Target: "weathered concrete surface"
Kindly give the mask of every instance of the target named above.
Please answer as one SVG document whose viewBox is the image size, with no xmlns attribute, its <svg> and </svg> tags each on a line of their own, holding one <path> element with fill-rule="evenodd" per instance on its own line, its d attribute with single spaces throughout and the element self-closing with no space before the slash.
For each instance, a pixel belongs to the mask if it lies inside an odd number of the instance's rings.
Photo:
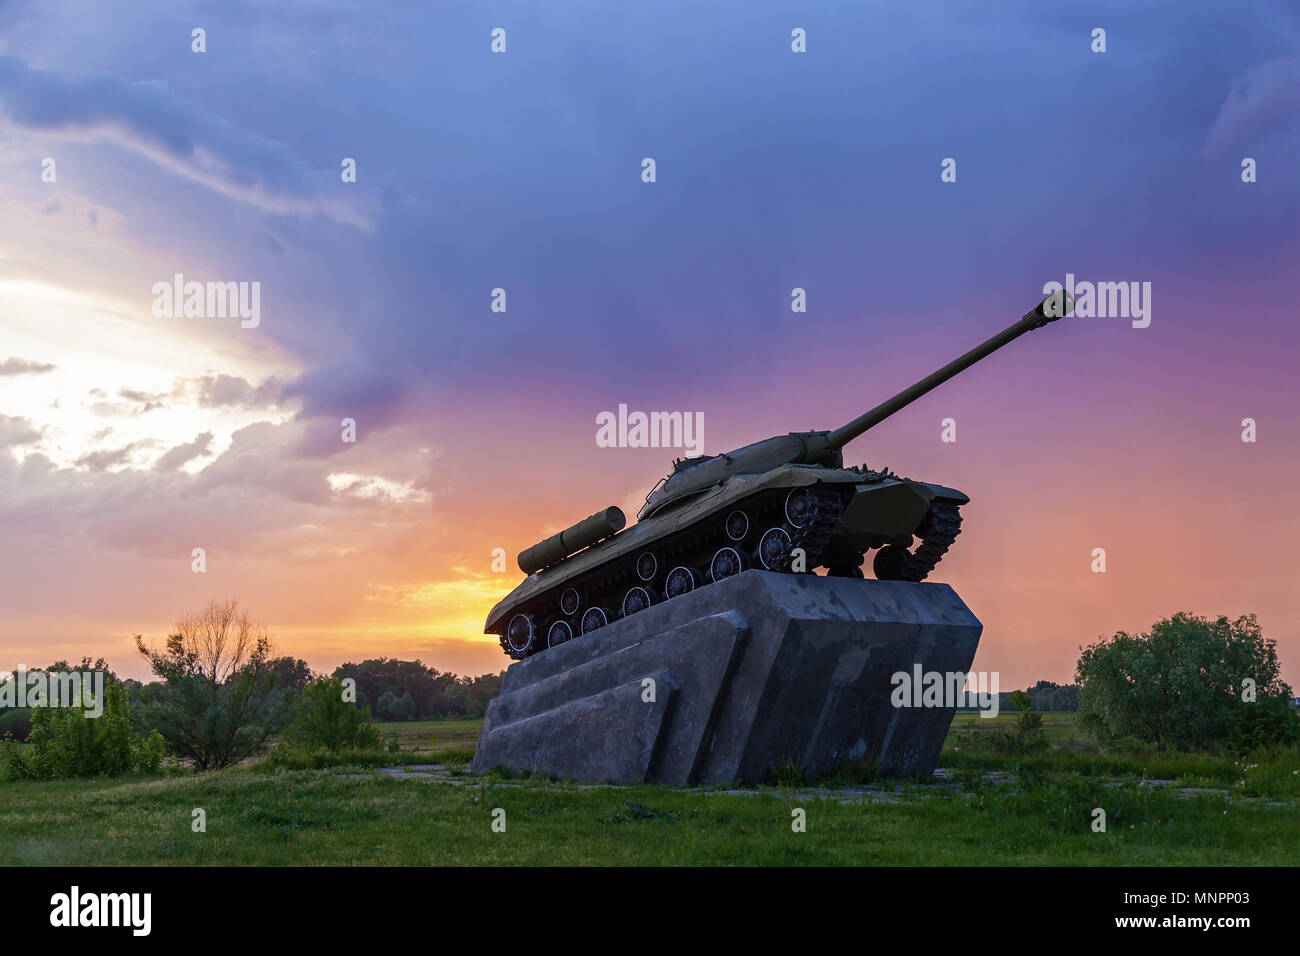
<svg viewBox="0 0 1300 956">
<path fill-rule="evenodd" d="M 589 781 L 691 783 L 760 782 L 775 768 L 792 761 L 812 773 L 828 772 L 847 760 L 868 760 L 894 776 L 932 772 L 954 713 L 952 707 L 898 708 L 891 706 L 892 674 L 911 671 L 967 672 L 983 627 L 949 586 L 748 571 L 651 608 L 512 665 L 486 716 L 472 767 L 479 772 L 498 766 Z"/>
</svg>

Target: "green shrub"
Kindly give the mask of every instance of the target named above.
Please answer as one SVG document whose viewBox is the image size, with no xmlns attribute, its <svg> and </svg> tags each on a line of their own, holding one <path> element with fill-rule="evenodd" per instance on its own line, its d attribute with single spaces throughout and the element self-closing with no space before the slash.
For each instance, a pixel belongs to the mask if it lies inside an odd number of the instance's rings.
<svg viewBox="0 0 1300 956">
<path fill-rule="evenodd" d="M 322 748 L 332 753 L 343 751 L 361 751 L 377 749 L 380 745 L 379 732 L 372 722 L 369 709 L 346 700 L 341 680 L 337 678 L 321 678 L 303 688 L 301 705 L 284 739 L 290 746 L 310 750 Z"/>
<path fill-rule="evenodd" d="M 1239 755 L 1246 755 L 1261 749 L 1300 743 L 1300 715 L 1286 700 L 1278 697 L 1246 703 L 1238 703 L 1229 714 L 1228 745 L 1231 751 Z"/>
<path fill-rule="evenodd" d="M 0 713 L 0 737 L 11 736 L 17 740 L 22 741 L 26 739 L 31 729 L 31 708 L 19 708 L 7 709 Z"/>
<path fill-rule="evenodd" d="M 792 758 L 786 758 L 783 762 L 770 764 L 766 782 L 772 786 L 781 787 L 795 787 L 803 785 L 806 781 L 806 773 L 800 764 Z"/>
<path fill-rule="evenodd" d="M 92 700 L 88 695 L 78 697 L 70 707 L 37 707 L 32 709 L 32 725 L 25 747 L 10 743 L 7 749 L 8 772 L 11 779 L 33 779 L 44 780 L 75 777 L 116 776 L 133 771 L 155 773 L 160 769 L 163 750 L 162 737 L 155 732 L 143 739 L 133 735 L 130 728 L 130 706 L 125 689 L 115 680 L 105 684 L 103 713 L 96 717 L 87 716 L 85 708 Z"/>
<path fill-rule="evenodd" d="M 1023 691 L 1015 691 L 1012 695 L 1012 705 L 1017 713 L 1017 731 L 1019 736 L 1023 738 L 1034 737 L 1041 733 L 1042 723 L 1042 716 L 1033 711 L 1032 700 L 1029 694 Z"/>
</svg>

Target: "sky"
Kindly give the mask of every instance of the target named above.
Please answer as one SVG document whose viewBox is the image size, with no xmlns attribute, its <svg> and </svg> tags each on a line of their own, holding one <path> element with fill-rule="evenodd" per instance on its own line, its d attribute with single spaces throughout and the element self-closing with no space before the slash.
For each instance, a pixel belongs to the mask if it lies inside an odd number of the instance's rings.
<svg viewBox="0 0 1300 956">
<path fill-rule="evenodd" d="M 701 413 L 709 455 L 786 431 L 837 427 L 1020 317 L 1054 280 L 1150 283 L 1150 323 L 1076 315 L 1023 338 L 852 443 L 845 459 L 958 488 L 970 496 L 961 537 L 930 579 L 950 583 L 985 624 L 975 669 L 1000 671 L 1003 688 L 1072 677 L 1080 645 L 1177 613 L 1257 615 L 1293 686 L 1300 685 L 1300 518 L 1291 498 L 1300 482 L 1296 373 L 1300 342 L 1300 15 L 1293 3 L 740 3 L 367 3 L 357 2 L 54 4 L 0 1 L 0 671 L 101 655 L 122 676 L 146 677 L 131 635 L 159 641 L 179 615 L 232 596 L 269 627 L 278 650 L 326 671 L 346 660 L 395 655 L 466 675 L 500 670 L 509 662 L 482 628 L 488 609 L 519 582 L 515 553 L 611 503 L 632 514 L 678 453 L 672 449 L 598 447 L 596 416 L 619 407 Z M 259 319 L 157 314 L 155 284 L 185 281 L 259 283 Z"/>
</svg>

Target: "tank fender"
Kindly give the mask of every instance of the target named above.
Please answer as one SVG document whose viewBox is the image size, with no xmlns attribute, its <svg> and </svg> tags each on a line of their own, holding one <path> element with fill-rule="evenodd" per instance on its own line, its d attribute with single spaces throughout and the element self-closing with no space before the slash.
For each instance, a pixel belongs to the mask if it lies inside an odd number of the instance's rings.
<svg viewBox="0 0 1300 956">
<path fill-rule="evenodd" d="M 927 513 L 935 496 L 930 486 L 917 482 L 897 481 L 880 484 L 859 484 L 854 487 L 854 493 L 841 519 L 842 528 L 849 533 L 896 538 L 913 534 Z"/>
<path fill-rule="evenodd" d="M 958 490 L 937 484 L 922 482 L 917 482 L 917 484 L 922 484 L 932 492 L 935 499 L 949 501 L 961 505 L 969 502 L 969 497 Z"/>
</svg>

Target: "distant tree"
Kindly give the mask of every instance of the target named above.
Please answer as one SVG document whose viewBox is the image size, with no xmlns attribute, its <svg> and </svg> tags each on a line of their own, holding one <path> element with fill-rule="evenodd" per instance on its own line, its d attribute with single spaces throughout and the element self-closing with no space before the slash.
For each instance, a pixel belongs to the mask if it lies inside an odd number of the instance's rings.
<svg viewBox="0 0 1300 956">
<path fill-rule="evenodd" d="M 271 645 L 263 625 L 253 622 L 234 600 L 209 603 L 202 611 L 181 618 L 162 649 L 152 649 L 136 634 L 137 649 L 167 686 L 161 701 L 143 706 L 147 720 L 162 733 L 170 750 L 200 770 L 228 767 L 262 750 L 273 735 L 283 728 L 290 714 L 293 694 L 276 689 L 269 668 Z"/>
<path fill-rule="evenodd" d="M 1074 684 L 1060 686 L 1054 693 L 1051 707 L 1046 709 L 1063 712 L 1076 712 L 1079 708 L 1078 687 Z"/>
<path fill-rule="evenodd" d="M 375 707 L 375 714 L 381 721 L 390 721 L 396 719 L 395 712 L 399 707 L 399 699 L 392 688 L 387 688 L 380 696 Z"/>
<path fill-rule="evenodd" d="M 164 699 L 166 692 L 166 684 L 162 681 L 152 681 L 148 683 L 143 683 L 137 680 L 127 678 L 122 682 L 132 703 L 156 703 Z"/>
<path fill-rule="evenodd" d="M 293 745 L 315 748 L 322 747 L 332 752 L 348 749 L 373 749 L 379 746 L 380 740 L 368 708 L 345 700 L 341 681 L 336 678 L 320 678 L 309 683 L 302 691 L 302 704 L 286 734 L 286 740 Z"/>
<path fill-rule="evenodd" d="M 464 712 L 463 691 L 454 675 L 442 673 L 417 661 L 407 661 L 385 658 L 363 660 L 360 664 L 348 662 L 336 668 L 332 676 L 342 679 L 350 678 L 356 681 L 359 701 L 372 707 L 379 718 L 387 719 L 378 703 L 385 691 L 391 690 L 397 699 L 408 693 L 411 699 L 410 718 L 424 718 Z"/>
<path fill-rule="evenodd" d="M 1231 621 L 1222 616 L 1212 620 L 1182 612 L 1156 623 L 1148 633 L 1134 635 L 1122 632 L 1084 648 L 1076 667 L 1080 726 L 1101 740 L 1129 737 L 1153 743 L 1160 749 L 1204 749 L 1227 739 L 1232 710 L 1243 705 L 1243 681 L 1250 680 L 1259 701 L 1290 697 L 1290 687 L 1281 680 L 1275 641 L 1264 638 L 1253 614 Z"/>
<path fill-rule="evenodd" d="M 301 691 L 312 682 L 315 676 L 306 661 L 287 656 L 273 658 L 267 662 L 267 668 L 272 677 L 274 686 L 281 689 L 290 688 Z"/>
<path fill-rule="evenodd" d="M 350 678 L 356 681 L 359 702 L 371 706 L 377 719 L 415 719 L 468 714 L 480 716 L 485 712 L 487 705 L 499 692 L 504 672 L 468 678 L 440 672 L 417 661 L 412 662 L 385 658 L 343 663 L 332 672 L 335 678 Z M 406 718 L 393 716 L 393 700 L 380 704 L 387 691 L 398 701 L 409 694 L 410 706 Z"/>
<path fill-rule="evenodd" d="M 465 708 L 463 712 L 469 716 L 479 717 L 485 714 L 488 704 L 499 695 L 505 671 L 499 673 L 479 675 L 471 678 L 459 678 L 465 690 Z"/>
<path fill-rule="evenodd" d="M 1039 712 L 1056 711 L 1074 711 L 1078 709 L 1077 696 L 1077 687 L 1073 685 L 1060 685 L 1052 681 L 1040 680 L 1027 689 L 1034 710 Z"/>
<path fill-rule="evenodd" d="M 93 659 L 88 656 L 83 656 L 78 664 L 72 664 L 66 660 L 58 660 L 45 667 L 32 669 L 48 672 L 93 671 L 103 672 L 107 681 L 121 683 L 103 657 Z"/>
<path fill-rule="evenodd" d="M 376 715 L 383 721 L 399 721 L 411 719 L 415 713 L 415 706 L 409 691 L 404 691 L 400 696 L 390 687 L 380 697 L 376 707 Z"/>
</svg>

